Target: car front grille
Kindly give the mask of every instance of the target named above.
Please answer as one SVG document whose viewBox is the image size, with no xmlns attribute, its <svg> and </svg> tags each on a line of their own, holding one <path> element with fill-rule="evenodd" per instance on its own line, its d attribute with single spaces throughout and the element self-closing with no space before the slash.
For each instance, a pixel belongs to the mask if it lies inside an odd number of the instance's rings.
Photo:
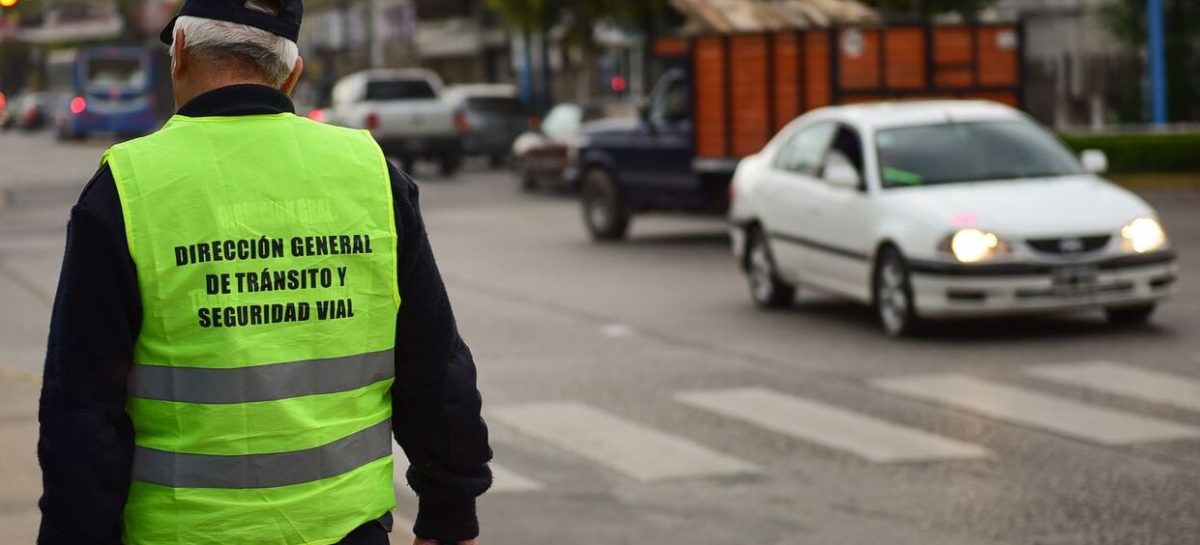
<svg viewBox="0 0 1200 545">
<path fill-rule="evenodd" d="M 1111 235 L 1093 236 L 1027 240 L 1027 244 L 1036 251 L 1041 253 L 1065 256 L 1081 255 L 1098 251 L 1106 247 L 1111 239 Z"/>
</svg>

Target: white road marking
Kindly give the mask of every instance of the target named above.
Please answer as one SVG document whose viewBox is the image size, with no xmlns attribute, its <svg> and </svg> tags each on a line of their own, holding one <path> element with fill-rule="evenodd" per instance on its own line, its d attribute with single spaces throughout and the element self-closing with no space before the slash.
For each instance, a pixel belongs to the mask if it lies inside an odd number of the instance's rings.
<svg viewBox="0 0 1200 545">
<path fill-rule="evenodd" d="M 521 492 L 535 491 L 544 489 L 544 486 L 536 481 L 517 473 L 503 466 L 493 463 L 492 462 L 491 467 L 493 478 L 493 483 L 488 493 Z"/>
<path fill-rule="evenodd" d="M 487 493 L 525 492 L 534 491 L 545 489 L 542 484 L 532 479 L 493 462 L 489 464 L 493 475 L 493 484 Z M 401 448 L 393 441 L 394 477 L 394 485 L 397 491 L 404 491 L 409 494 L 413 493 L 408 485 L 406 475 L 409 465 L 409 461 Z"/>
<path fill-rule="evenodd" d="M 938 374 L 934 375 L 876 380 L 872 383 L 875 387 L 888 391 L 976 412 L 997 419 L 1047 430 L 1104 444 L 1115 445 L 1193 438 L 1200 438 L 1200 429 L 1177 423 L 1060 398 L 1020 388 L 988 382 L 957 374 Z"/>
<path fill-rule="evenodd" d="M 1042 379 L 1064 384 L 1082 387 L 1101 392 L 1193 410 L 1200 411 L 1200 381 L 1191 380 L 1182 376 L 1147 370 L 1112 362 L 1091 362 L 1076 364 L 1045 365 L 1028 368 L 1024 372 Z"/>
<path fill-rule="evenodd" d="M 494 418 L 525 434 L 608 467 L 640 482 L 749 473 L 757 471 L 753 465 L 714 451 L 688 440 L 663 433 L 619 418 L 582 404 L 569 402 L 546 402 L 496 408 L 491 411 Z"/>
<path fill-rule="evenodd" d="M 676 396 L 677 400 L 688 405 L 745 421 L 763 428 L 837 450 L 846 451 L 870 461 L 883 463 L 892 462 L 988 457 L 989 452 L 981 446 L 949 439 L 923 430 L 901 426 L 828 405 L 787 395 L 761 388 L 731 389 L 682 393 Z"/>
<path fill-rule="evenodd" d="M 612 323 L 604 326 L 600 329 L 603 335 L 610 338 L 623 338 L 635 335 L 635 330 L 631 326 L 620 323 Z"/>
</svg>

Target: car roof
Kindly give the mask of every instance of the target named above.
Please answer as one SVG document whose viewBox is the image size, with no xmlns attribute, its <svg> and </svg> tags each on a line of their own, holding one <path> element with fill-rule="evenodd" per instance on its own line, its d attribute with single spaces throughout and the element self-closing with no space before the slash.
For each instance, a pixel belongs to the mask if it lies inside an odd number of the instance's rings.
<svg viewBox="0 0 1200 545">
<path fill-rule="evenodd" d="M 888 101 L 829 107 L 813 112 L 815 116 L 839 118 L 863 128 L 880 129 L 906 126 L 925 125 L 952 122 L 964 122 L 1025 119 L 1024 114 L 1014 108 L 995 102 L 983 100 L 914 100 L 912 101 Z"/>
</svg>

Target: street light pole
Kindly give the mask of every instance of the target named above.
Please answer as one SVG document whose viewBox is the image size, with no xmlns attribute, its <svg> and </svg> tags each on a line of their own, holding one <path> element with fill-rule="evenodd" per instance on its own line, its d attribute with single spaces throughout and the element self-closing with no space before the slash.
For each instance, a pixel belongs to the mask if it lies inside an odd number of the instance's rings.
<svg viewBox="0 0 1200 545">
<path fill-rule="evenodd" d="M 1152 124 L 1164 125 L 1168 122 L 1167 107 L 1167 78 L 1165 62 L 1163 8 L 1162 0 L 1149 0 L 1147 9 L 1148 29 L 1148 47 Z"/>
</svg>

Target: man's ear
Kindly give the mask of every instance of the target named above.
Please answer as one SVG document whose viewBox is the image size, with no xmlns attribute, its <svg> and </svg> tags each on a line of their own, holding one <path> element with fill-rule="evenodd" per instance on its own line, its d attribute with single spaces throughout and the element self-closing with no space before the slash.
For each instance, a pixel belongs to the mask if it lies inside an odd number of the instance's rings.
<svg viewBox="0 0 1200 545">
<path fill-rule="evenodd" d="M 282 85 L 280 89 L 284 94 L 290 94 L 296 85 L 303 71 L 303 59 L 298 56 L 296 62 L 292 71 Z"/>
<path fill-rule="evenodd" d="M 186 39 L 183 30 L 180 29 L 175 31 L 175 38 L 172 45 L 173 50 L 172 61 L 172 76 L 177 79 L 188 69 L 190 60 L 186 48 Z"/>
</svg>

